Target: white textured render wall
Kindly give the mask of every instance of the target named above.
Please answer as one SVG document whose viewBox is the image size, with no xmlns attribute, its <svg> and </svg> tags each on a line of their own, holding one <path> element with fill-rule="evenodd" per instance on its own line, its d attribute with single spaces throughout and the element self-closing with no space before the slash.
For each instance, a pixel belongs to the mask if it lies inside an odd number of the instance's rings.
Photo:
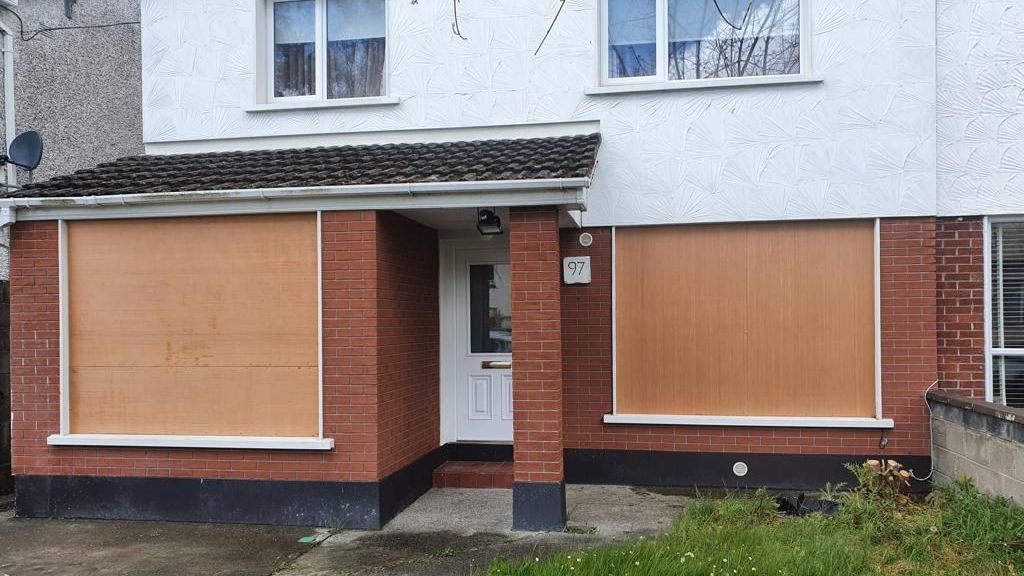
<svg viewBox="0 0 1024 576">
<path fill-rule="evenodd" d="M 935 0 L 811 0 L 813 72 L 825 78 L 820 84 L 591 96 L 583 92 L 597 83 L 599 0 L 570 0 L 539 55 L 533 54 L 560 0 L 464 0 L 458 5 L 463 41 L 451 33 L 452 3 L 446 0 L 389 0 L 390 94 L 402 98 L 397 106 L 253 113 L 244 111 L 254 100 L 255 11 L 263 0 L 143 0 L 144 127 L 147 143 L 291 135 L 599 120 L 605 139 L 585 221 L 587 225 L 629 224 L 935 214 Z"/>
<path fill-rule="evenodd" d="M 1017 0 L 937 0 L 938 180 L 938 213 L 944 215 L 1024 213 L 1024 4 Z"/>
</svg>

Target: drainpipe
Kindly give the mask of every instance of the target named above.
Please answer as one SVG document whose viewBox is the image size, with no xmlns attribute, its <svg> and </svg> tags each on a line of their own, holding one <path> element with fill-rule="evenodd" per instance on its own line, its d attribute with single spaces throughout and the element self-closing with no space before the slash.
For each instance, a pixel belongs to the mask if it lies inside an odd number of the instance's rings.
<svg viewBox="0 0 1024 576">
<path fill-rule="evenodd" d="M 2 35 L 4 106 L 4 117 L 5 131 L 4 148 L 5 152 L 16 135 L 15 109 L 14 44 L 13 31 L 0 20 L 0 35 Z M 6 228 L 13 224 L 15 217 L 14 210 L 4 207 L 0 207 L 0 234 L 0 242 L 3 242 L 6 236 Z M 8 162 L 5 169 L 5 178 L 7 186 L 15 186 L 17 182 L 16 167 Z"/>
<path fill-rule="evenodd" d="M 0 21 L 0 35 L 2 35 L 2 46 L 4 75 L 3 80 L 4 95 L 5 151 L 16 135 L 14 81 L 14 40 L 12 31 Z M 6 170 L 6 183 L 11 186 L 16 185 L 16 166 L 7 163 Z"/>
</svg>

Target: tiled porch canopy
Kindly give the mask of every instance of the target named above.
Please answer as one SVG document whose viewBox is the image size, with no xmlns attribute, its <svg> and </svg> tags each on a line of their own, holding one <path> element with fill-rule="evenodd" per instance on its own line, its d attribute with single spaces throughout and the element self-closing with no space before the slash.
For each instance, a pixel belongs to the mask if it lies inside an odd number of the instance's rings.
<svg viewBox="0 0 1024 576">
<path fill-rule="evenodd" d="M 50 198 L 188 192 L 355 186 L 361 185 L 550 180 L 591 177 L 601 136 L 591 134 L 559 137 L 431 143 L 367 145 L 191 154 L 132 156 L 1 194 L 5 198 Z"/>
</svg>

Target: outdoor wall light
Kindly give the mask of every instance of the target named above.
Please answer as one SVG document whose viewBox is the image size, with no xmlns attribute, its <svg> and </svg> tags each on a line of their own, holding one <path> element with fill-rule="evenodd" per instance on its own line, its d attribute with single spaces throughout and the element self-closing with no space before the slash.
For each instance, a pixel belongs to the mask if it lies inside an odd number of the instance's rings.
<svg viewBox="0 0 1024 576">
<path fill-rule="evenodd" d="M 487 209 L 478 209 L 478 215 L 477 228 L 481 235 L 486 236 L 499 235 L 503 233 L 501 226 L 501 219 L 493 210 Z"/>
</svg>

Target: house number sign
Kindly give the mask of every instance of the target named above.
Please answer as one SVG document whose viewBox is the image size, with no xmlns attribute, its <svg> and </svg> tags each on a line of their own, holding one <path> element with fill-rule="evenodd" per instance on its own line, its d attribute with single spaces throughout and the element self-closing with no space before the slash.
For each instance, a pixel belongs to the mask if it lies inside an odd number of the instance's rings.
<svg viewBox="0 0 1024 576">
<path fill-rule="evenodd" d="M 579 257 L 569 257 L 563 258 L 563 280 L 565 284 L 591 284 L 591 267 L 590 256 L 581 256 Z"/>
</svg>

